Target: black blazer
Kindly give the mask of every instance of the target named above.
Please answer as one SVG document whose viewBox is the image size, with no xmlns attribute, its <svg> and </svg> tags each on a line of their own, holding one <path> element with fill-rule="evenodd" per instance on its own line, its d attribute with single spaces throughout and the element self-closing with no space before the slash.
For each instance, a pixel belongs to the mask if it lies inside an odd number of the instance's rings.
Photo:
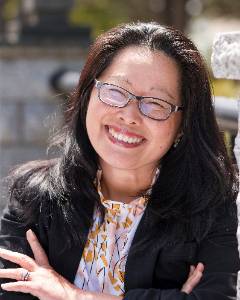
<svg viewBox="0 0 240 300">
<path fill-rule="evenodd" d="M 236 236 L 237 224 L 236 218 L 226 215 L 222 216 L 220 220 L 216 221 L 214 225 L 204 240 L 198 243 L 194 240 L 177 240 L 164 243 L 162 242 L 164 234 L 159 234 L 156 239 L 146 242 L 142 245 L 138 247 L 138 243 L 149 229 L 145 222 L 148 205 L 135 234 L 130 250 L 126 264 L 125 283 L 125 295 L 124 300 L 231 300 L 236 299 L 236 289 L 237 273 L 240 267 Z M 65 243 L 63 235 L 60 239 L 58 232 L 58 218 L 53 218 L 50 225 L 46 218 L 40 217 L 31 227 L 36 234 L 47 253 L 51 266 L 59 273 L 71 282 L 73 282 L 82 254 L 84 246 L 80 244 L 73 247 L 67 250 L 61 251 Z M 33 256 L 29 246 L 25 238 L 25 234 L 28 229 L 21 224 L 19 220 L 17 211 L 13 205 L 5 210 L 1 222 L 0 247 L 14 250 Z M 201 281 L 193 291 L 188 295 L 180 291 L 183 284 L 187 279 L 190 265 L 201 261 L 205 266 L 204 274 Z M 37 298 L 27 294 L 8 292 L 0 290 L 0 300 L 32 300 Z M 4 260 L 0 260 L 0 268 L 12 267 L 12 264 Z M 85 236 L 87 237 L 88 228 L 84 228 Z M 11 281 L 1 279 L 0 283 Z"/>
</svg>

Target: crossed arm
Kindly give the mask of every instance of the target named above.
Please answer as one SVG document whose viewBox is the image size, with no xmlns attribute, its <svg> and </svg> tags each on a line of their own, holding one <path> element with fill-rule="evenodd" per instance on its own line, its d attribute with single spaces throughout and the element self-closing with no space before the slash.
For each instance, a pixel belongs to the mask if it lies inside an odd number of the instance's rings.
<svg viewBox="0 0 240 300">
<path fill-rule="evenodd" d="M 16 282 L 12 282 L 1 284 L 1 288 L 4 290 L 14 292 L 28 293 L 39 298 L 41 300 L 66 300 L 64 299 L 73 300 L 119 300 L 123 299 L 122 297 L 114 296 L 101 293 L 88 292 L 80 289 L 75 286 L 55 271 L 50 265 L 46 254 L 33 231 L 28 230 L 26 236 L 34 255 L 34 259 L 26 255 L 8 250 L 0 248 L 0 257 L 6 260 L 8 260 L 19 265 L 19 268 L 0 269 L 0 278 L 8 278 L 17 280 Z M 199 263 L 196 267 L 192 266 L 190 268 L 189 275 L 187 280 L 182 287 L 181 291 L 189 294 L 200 281 L 204 270 L 203 264 Z M 23 280 L 24 275 L 29 274 L 28 280 Z"/>
</svg>

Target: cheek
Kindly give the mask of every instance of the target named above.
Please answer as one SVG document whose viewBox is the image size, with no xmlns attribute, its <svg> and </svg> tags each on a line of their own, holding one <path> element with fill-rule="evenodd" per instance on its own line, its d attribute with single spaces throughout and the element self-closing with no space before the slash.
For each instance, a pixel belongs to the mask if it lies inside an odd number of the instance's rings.
<svg viewBox="0 0 240 300">
<path fill-rule="evenodd" d="M 90 98 L 90 99 L 87 111 L 86 122 L 87 128 L 91 126 L 91 124 L 95 123 L 99 116 L 99 112 L 101 111 L 101 103 L 96 99 L 96 95 L 92 94 Z"/>
<path fill-rule="evenodd" d="M 88 135 L 91 142 L 92 142 L 92 138 L 94 137 L 96 131 L 97 119 L 98 115 L 96 113 L 97 110 L 95 101 L 93 100 L 95 99 L 90 99 L 90 101 L 88 107 L 86 118 L 86 126 Z"/>
<path fill-rule="evenodd" d="M 166 122 L 164 122 L 155 127 L 153 131 L 153 140 L 156 141 L 161 149 L 163 149 L 170 148 L 175 140 L 176 138 L 177 133 L 180 131 L 180 118 L 179 120 L 173 119 L 175 120 L 170 120 Z"/>
<path fill-rule="evenodd" d="M 93 98 L 94 99 L 90 99 L 90 100 L 87 112 L 86 121 L 87 132 L 91 142 L 94 142 L 90 139 L 96 138 L 94 139 L 99 138 L 100 131 L 103 127 L 106 122 L 107 117 L 112 113 L 112 108 L 97 100 Z"/>
</svg>

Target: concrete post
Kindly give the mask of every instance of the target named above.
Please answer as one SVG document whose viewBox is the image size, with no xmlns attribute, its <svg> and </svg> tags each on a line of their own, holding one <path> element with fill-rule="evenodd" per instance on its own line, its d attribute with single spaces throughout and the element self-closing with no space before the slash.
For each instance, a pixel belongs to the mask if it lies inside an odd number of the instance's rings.
<svg viewBox="0 0 240 300">
<path fill-rule="evenodd" d="M 240 32 L 232 32 L 230 33 L 222 33 L 217 35 L 214 41 L 213 47 L 212 62 L 212 67 L 215 78 L 223 78 L 235 80 L 240 80 Z M 234 151 L 237 161 L 239 170 L 240 168 L 240 101 L 239 99 L 238 112 L 239 110 L 238 127 L 238 133 L 235 140 L 235 144 Z M 240 194 L 239 192 L 237 199 L 238 215 L 238 222 L 240 225 Z M 237 294 L 237 299 L 240 300 L 240 272 L 238 273 Z M 238 249 L 240 254 L 240 226 L 238 225 L 237 235 L 238 239 Z"/>
</svg>

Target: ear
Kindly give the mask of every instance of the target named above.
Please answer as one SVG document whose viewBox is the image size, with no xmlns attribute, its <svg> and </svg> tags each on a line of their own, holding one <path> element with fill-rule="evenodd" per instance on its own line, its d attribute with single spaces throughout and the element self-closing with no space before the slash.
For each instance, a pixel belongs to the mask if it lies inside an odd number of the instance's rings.
<svg viewBox="0 0 240 300">
<path fill-rule="evenodd" d="M 180 131 L 176 136 L 174 141 L 173 146 L 175 149 L 177 147 L 180 141 L 182 136 L 183 136 L 183 131 Z"/>
<path fill-rule="evenodd" d="M 175 138 L 175 140 L 177 140 L 183 136 L 184 134 L 181 128 L 180 130 L 177 134 Z"/>
</svg>

